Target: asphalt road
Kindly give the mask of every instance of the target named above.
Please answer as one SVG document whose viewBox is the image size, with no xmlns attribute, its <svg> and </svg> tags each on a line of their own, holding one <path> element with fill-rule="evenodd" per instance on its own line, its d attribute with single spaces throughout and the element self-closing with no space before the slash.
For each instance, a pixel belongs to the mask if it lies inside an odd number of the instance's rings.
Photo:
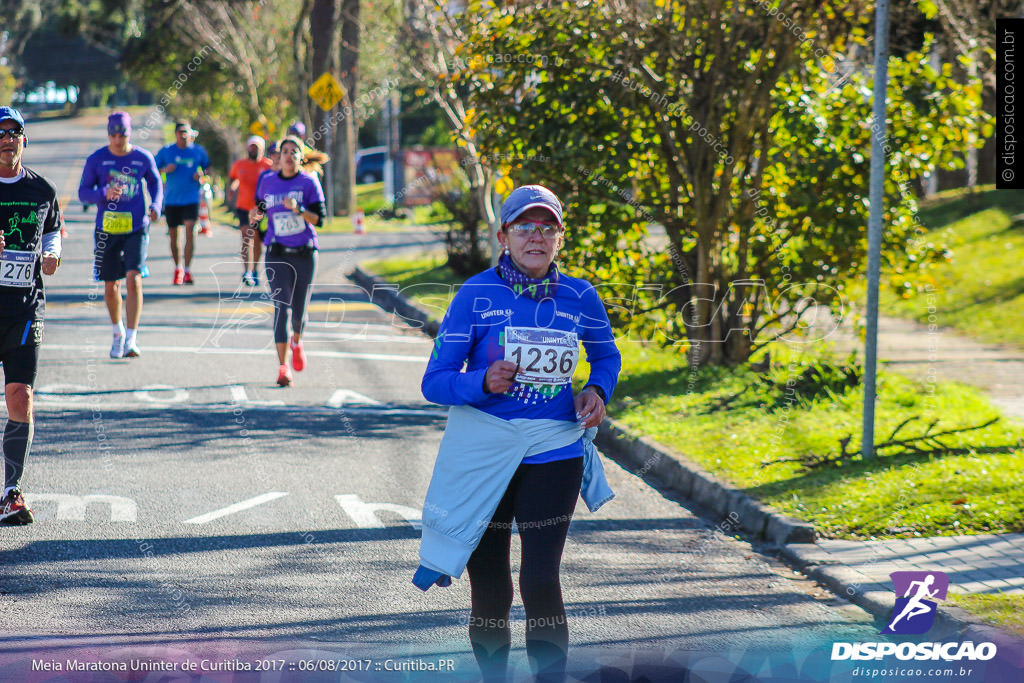
<svg viewBox="0 0 1024 683">
<path fill-rule="evenodd" d="M 223 226 L 199 241 L 195 287 L 173 287 L 164 223 L 153 225 L 138 359 L 109 360 L 110 329 L 98 285 L 91 281 L 92 220 L 74 197 L 82 164 L 89 151 L 105 143 L 102 118 L 30 123 L 25 163 L 52 178 L 64 200 L 69 231 L 62 268 L 49 282 L 46 334 L 37 386 L 36 436 L 22 486 L 38 518 L 34 525 L 0 530 L 0 680 L 19 680 L 34 659 L 103 661 L 138 656 L 177 661 L 285 661 L 284 669 L 259 680 L 285 680 L 307 661 L 324 668 L 370 668 L 362 673 L 324 672 L 318 680 L 453 680 L 474 676 L 465 627 L 469 613 L 468 580 L 423 594 L 409 582 L 418 562 L 418 516 L 444 423 L 444 411 L 423 401 L 418 386 L 432 342 L 374 306 L 344 276 L 359 260 L 435 242 L 429 231 L 324 237 L 307 341 L 309 366 L 289 389 L 277 388 L 267 299 L 262 292 L 238 288 L 237 232 Z M 573 667 L 582 673 L 613 661 L 625 669 L 642 660 L 673 670 L 725 671 L 732 663 L 755 673 L 764 666 L 793 666 L 791 651 L 802 651 L 826 670 L 832 641 L 877 640 L 877 629 L 863 612 L 835 599 L 778 562 L 612 463 L 605 465 L 618 499 L 593 515 L 580 502 L 563 559 L 563 584 L 570 621 Z M 456 673 L 390 673 L 385 661 L 417 662 L 452 659 Z M 524 673 L 524 614 L 516 596 L 513 664 Z M 369 664 L 337 664 L 348 656 Z"/>
</svg>

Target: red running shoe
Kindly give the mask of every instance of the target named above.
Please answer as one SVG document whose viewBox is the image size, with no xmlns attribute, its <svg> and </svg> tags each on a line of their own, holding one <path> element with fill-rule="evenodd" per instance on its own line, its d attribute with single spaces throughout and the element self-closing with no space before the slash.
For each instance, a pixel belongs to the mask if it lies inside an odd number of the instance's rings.
<svg viewBox="0 0 1024 683">
<path fill-rule="evenodd" d="M 182 285 L 184 280 L 184 271 L 180 268 L 175 268 L 172 283 L 174 285 Z"/>
<path fill-rule="evenodd" d="M 306 363 L 306 357 L 301 342 L 297 343 L 293 341 L 289 343 L 292 354 L 291 363 L 293 368 L 296 372 L 300 372 L 304 370 Z"/>
<path fill-rule="evenodd" d="M 183 284 L 192 285 L 194 284 L 194 280 L 190 271 L 185 271 L 183 278 Z"/>
<path fill-rule="evenodd" d="M 31 509 L 25 504 L 21 490 L 18 488 L 13 488 L 9 494 L 0 500 L 0 524 L 7 525 L 24 525 L 32 523 L 34 520 Z"/>
<path fill-rule="evenodd" d="M 292 377 L 291 372 L 286 365 L 281 365 L 279 368 L 279 375 L 277 380 L 277 384 L 282 387 L 286 387 L 292 385 Z"/>
</svg>

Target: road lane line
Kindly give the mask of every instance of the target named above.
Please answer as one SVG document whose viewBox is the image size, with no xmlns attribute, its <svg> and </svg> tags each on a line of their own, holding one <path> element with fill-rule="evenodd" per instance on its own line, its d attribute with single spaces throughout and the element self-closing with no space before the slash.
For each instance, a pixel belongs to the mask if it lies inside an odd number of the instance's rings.
<svg viewBox="0 0 1024 683">
<path fill-rule="evenodd" d="M 364 302 L 335 300 L 340 302 L 332 306 L 329 302 L 313 302 L 305 309 L 310 313 L 340 313 L 346 311 L 384 311 L 378 305 Z M 236 314 L 244 313 L 257 314 L 273 312 L 273 301 L 266 301 L 261 304 L 254 301 L 251 305 L 231 307 L 230 312 Z M 193 310 L 199 313 L 218 313 L 225 310 L 225 305 L 219 306 L 200 306 Z M 236 301 L 230 298 L 231 302 Z"/>
<path fill-rule="evenodd" d="M 187 524 L 204 524 L 217 519 L 246 510 L 282 497 L 289 494 L 286 492 L 269 492 L 259 496 L 231 505 L 227 507 L 192 518 L 183 522 Z"/>
<path fill-rule="evenodd" d="M 284 406 L 285 402 L 278 400 L 265 401 L 263 400 L 253 400 L 249 399 L 243 385 L 231 385 L 229 389 L 232 401 L 237 404 L 248 406 L 260 405 L 267 406 Z"/>
<path fill-rule="evenodd" d="M 93 494 L 82 496 L 70 494 L 35 493 L 30 496 L 30 501 L 35 505 L 53 502 L 57 504 L 56 519 L 84 521 L 86 517 L 86 509 L 90 503 L 105 504 L 109 506 L 111 522 L 135 522 L 137 518 L 137 506 L 135 501 L 129 498 L 111 495 Z M 37 513 L 37 517 L 42 520 L 51 517 L 45 511 L 41 514 Z"/>
<path fill-rule="evenodd" d="M 448 418 L 448 410 L 430 409 L 376 407 L 368 406 L 353 406 L 277 405 L 267 401 L 268 405 L 262 405 L 254 403 L 245 405 L 246 411 L 258 411 L 336 415 L 340 413 L 355 415 L 367 415 L 379 417 L 398 416 Z M 239 404 L 207 403 L 181 404 L 169 404 L 151 408 L 141 406 L 136 403 L 105 402 L 101 405 L 104 409 L 142 413 L 150 411 L 230 411 L 239 407 Z M 37 404 L 41 411 L 54 412 L 66 410 L 92 408 L 96 405 L 95 401 L 64 401 L 42 400 Z M 0 417 L 6 417 L 6 411 L 0 407 Z"/>
<path fill-rule="evenodd" d="M 382 406 L 381 402 L 357 392 L 346 389 L 337 389 L 327 402 L 327 406 L 336 408 L 347 405 Z"/>
<path fill-rule="evenodd" d="M 359 495 L 353 494 L 336 495 L 335 499 L 342 509 L 356 524 L 359 528 L 368 529 L 382 529 L 387 527 L 377 515 L 376 511 L 387 511 L 395 513 L 402 517 L 416 530 L 422 529 L 421 510 L 402 505 L 387 503 L 367 503 L 362 501 Z"/>
<path fill-rule="evenodd" d="M 272 352 L 269 348 L 258 349 L 248 348 L 170 346 L 153 346 L 145 345 L 142 353 L 172 353 L 181 354 L 185 353 L 206 354 L 254 355 L 265 356 Z M 331 351 L 317 351 L 306 348 L 306 355 L 311 357 L 334 358 L 343 358 L 400 362 L 425 363 L 428 359 L 427 354 L 414 356 Z M 46 344 L 46 350 L 70 350 L 79 351 L 95 349 L 98 353 L 100 346 L 57 344 Z M 131 362 L 144 363 L 144 360 Z M 104 344 L 103 349 L 108 348 Z"/>
<path fill-rule="evenodd" d="M 339 343 L 356 342 L 377 342 L 406 344 L 410 343 L 424 345 L 432 343 L 431 338 L 424 336 L 410 336 L 362 334 L 352 334 L 341 332 L 317 331 L 313 332 L 306 330 L 303 335 L 303 339 L 307 340 L 314 339 Z"/>
<path fill-rule="evenodd" d="M 146 385 L 134 392 L 135 398 L 142 402 L 155 403 L 164 405 L 168 404 L 183 403 L 188 400 L 189 394 L 186 389 L 169 385 L 159 384 Z M 163 392 L 165 393 L 155 394 L 150 392 Z"/>
<path fill-rule="evenodd" d="M 376 329 L 381 331 L 408 332 L 407 337 L 412 338 L 421 338 L 429 342 L 430 339 L 402 324 L 371 323 L 352 323 L 316 320 L 309 320 L 306 325 L 306 329 L 343 330 L 347 328 L 357 329 L 363 331 Z M 57 326 L 74 327 L 79 330 L 94 329 L 109 333 L 110 328 L 109 324 L 83 324 L 80 318 L 75 317 L 65 318 L 58 315 L 49 315 L 46 319 L 46 325 L 50 327 Z M 146 323 L 146 330 L 165 329 L 184 331 L 200 329 L 196 322 L 209 323 L 217 323 L 217 318 L 203 318 L 196 316 L 190 316 L 190 324 L 176 324 L 157 321 Z M 63 306 L 60 302 L 47 302 L 47 311 Z M 268 328 L 250 328 L 261 333 L 266 333 Z M 161 314 L 153 313 L 154 317 Z"/>
</svg>

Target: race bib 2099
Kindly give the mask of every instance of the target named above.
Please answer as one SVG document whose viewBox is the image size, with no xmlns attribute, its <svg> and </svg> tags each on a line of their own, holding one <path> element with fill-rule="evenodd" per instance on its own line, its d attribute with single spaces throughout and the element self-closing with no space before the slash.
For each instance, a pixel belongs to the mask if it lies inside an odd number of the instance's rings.
<svg viewBox="0 0 1024 683">
<path fill-rule="evenodd" d="M 132 232 L 132 214 L 129 212 L 107 212 L 103 214 L 102 225 L 102 231 L 109 234 L 127 234 Z"/>
</svg>

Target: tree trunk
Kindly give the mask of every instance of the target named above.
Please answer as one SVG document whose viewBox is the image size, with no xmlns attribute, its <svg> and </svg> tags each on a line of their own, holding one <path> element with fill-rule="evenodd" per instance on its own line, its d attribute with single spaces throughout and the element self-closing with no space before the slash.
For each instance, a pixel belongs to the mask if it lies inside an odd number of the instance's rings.
<svg viewBox="0 0 1024 683">
<path fill-rule="evenodd" d="M 341 0 L 340 79 L 346 95 L 339 106 L 349 108 L 343 111 L 347 115 L 335 117 L 341 119 L 332 138 L 331 162 L 333 166 L 332 173 L 334 208 L 335 215 L 350 215 L 356 210 L 354 153 L 357 145 L 357 133 L 358 69 L 360 29 L 359 24 L 360 5 L 359 0 Z"/>
<path fill-rule="evenodd" d="M 311 103 L 308 90 L 312 83 L 313 73 L 310 65 L 311 59 L 310 50 L 306 37 L 308 33 L 313 0 L 303 0 L 293 29 L 292 46 L 293 58 L 296 71 L 296 103 L 299 120 L 312 123 L 313 119 L 313 110 L 316 105 Z"/>
<path fill-rule="evenodd" d="M 334 39 L 339 18 L 340 0 L 313 0 L 310 16 L 310 28 L 312 43 L 310 64 L 311 70 L 308 76 L 311 82 L 317 80 L 325 71 L 334 74 L 337 64 L 336 44 Z M 324 143 L 328 126 L 335 125 L 328 117 L 328 113 L 319 106 L 314 106 L 309 109 L 311 113 L 310 126 L 307 130 L 307 138 L 321 151 L 331 152 L 325 148 Z M 309 94 L 302 93 L 303 100 L 309 100 Z"/>
</svg>

